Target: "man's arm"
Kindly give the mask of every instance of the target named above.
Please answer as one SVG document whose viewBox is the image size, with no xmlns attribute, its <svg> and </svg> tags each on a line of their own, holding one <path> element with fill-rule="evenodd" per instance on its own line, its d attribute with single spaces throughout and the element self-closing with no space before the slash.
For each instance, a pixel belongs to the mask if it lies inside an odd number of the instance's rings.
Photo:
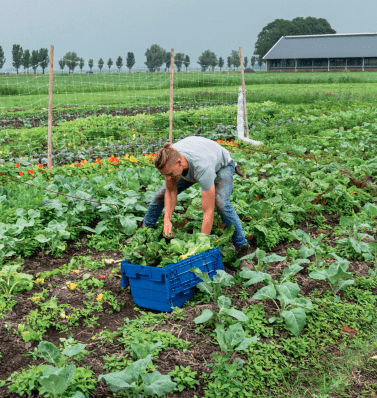
<svg viewBox="0 0 377 398">
<path fill-rule="evenodd" d="M 166 187 L 165 198 L 164 197 L 165 202 L 164 227 L 164 231 L 163 231 L 166 236 L 172 236 L 172 227 L 171 218 L 175 207 L 177 203 L 178 187 L 177 181 L 170 177 L 165 177 L 165 183 Z"/>
<path fill-rule="evenodd" d="M 210 235 L 212 229 L 214 217 L 215 195 L 215 184 L 213 184 L 211 188 L 207 191 L 202 191 L 202 197 L 203 219 L 202 228 L 201 232 Z"/>
</svg>

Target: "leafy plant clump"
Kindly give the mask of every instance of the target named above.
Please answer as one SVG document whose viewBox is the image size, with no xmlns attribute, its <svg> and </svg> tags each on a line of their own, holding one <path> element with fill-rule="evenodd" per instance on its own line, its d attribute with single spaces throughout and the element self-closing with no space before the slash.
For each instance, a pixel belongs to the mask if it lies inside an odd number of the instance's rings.
<svg viewBox="0 0 377 398">
<path fill-rule="evenodd" d="M 138 229 L 136 233 L 124 250 L 124 258 L 132 264 L 155 266 L 162 268 L 166 265 L 174 263 L 192 256 L 226 244 L 234 233 L 234 226 L 232 225 L 225 229 L 221 237 L 214 235 L 209 235 L 198 232 L 191 234 L 177 230 L 174 233 L 175 238 L 169 241 L 167 238 L 162 237 L 163 226 L 158 227 L 157 229 L 147 228 Z"/>
</svg>

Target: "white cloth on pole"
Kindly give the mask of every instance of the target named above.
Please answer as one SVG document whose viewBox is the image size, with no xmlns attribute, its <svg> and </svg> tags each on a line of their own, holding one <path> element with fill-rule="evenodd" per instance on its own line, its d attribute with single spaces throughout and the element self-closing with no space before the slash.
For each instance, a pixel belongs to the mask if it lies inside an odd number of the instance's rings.
<svg viewBox="0 0 377 398">
<path fill-rule="evenodd" d="M 242 87 L 240 87 L 239 90 L 238 102 L 237 121 L 237 131 L 238 139 L 252 144 L 253 145 L 260 145 L 263 143 L 261 142 L 252 140 L 246 137 L 245 138 L 244 117 L 244 111 L 243 98 Z"/>
</svg>

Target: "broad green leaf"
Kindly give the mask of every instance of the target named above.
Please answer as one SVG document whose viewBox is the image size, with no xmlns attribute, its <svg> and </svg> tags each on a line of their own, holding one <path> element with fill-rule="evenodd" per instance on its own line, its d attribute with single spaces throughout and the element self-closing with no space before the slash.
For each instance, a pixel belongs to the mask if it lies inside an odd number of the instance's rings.
<svg viewBox="0 0 377 398">
<path fill-rule="evenodd" d="M 303 269 L 299 264 L 293 264 L 289 267 L 284 269 L 283 273 L 280 279 L 280 281 L 281 283 L 291 276 L 295 275 Z"/>
<path fill-rule="evenodd" d="M 295 308 L 281 312 L 281 316 L 284 318 L 287 329 L 290 331 L 297 337 L 300 333 L 305 325 L 306 321 L 306 314 L 304 309 L 299 307 L 300 308 Z"/>
<path fill-rule="evenodd" d="M 311 239 L 310 235 L 309 235 L 303 231 L 296 229 L 298 230 L 293 230 L 289 233 L 291 234 L 298 240 L 304 243 L 310 243 L 312 239 Z"/>
<path fill-rule="evenodd" d="M 346 289 L 349 285 L 353 285 L 354 284 L 354 280 L 342 280 L 344 281 L 340 281 L 338 287 L 338 291 L 341 290 L 342 290 Z"/>
<path fill-rule="evenodd" d="M 299 250 L 300 253 L 302 257 L 306 259 L 307 258 L 315 254 L 315 250 L 309 248 L 304 245 L 302 245 Z"/>
<path fill-rule="evenodd" d="M 203 323 L 207 321 L 212 317 L 213 313 L 212 311 L 208 309 L 204 309 L 201 315 L 198 317 L 194 319 L 195 324 L 198 324 Z"/>
<path fill-rule="evenodd" d="M 354 217 L 346 216 L 341 216 L 339 220 L 339 225 L 342 227 L 351 227 L 356 224 L 355 223 L 356 221 Z"/>
<path fill-rule="evenodd" d="M 211 283 L 212 282 L 209 276 L 208 277 L 208 273 L 204 273 L 198 268 L 190 268 L 189 271 L 193 272 L 193 273 L 205 282 L 207 283 Z"/>
<path fill-rule="evenodd" d="M 120 216 L 120 221 L 123 231 L 126 235 L 130 236 L 134 234 L 137 228 L 137 223 L 135 218 L 130 216 Z"/>
<path fill-rule="evenodd" d="M 265 260 L 266 252 L 257 248 L 255 254 L 256 252 L 256 256 L 258 260 L 258 262 L 263 262 Z"/>
<path fill-rule="evenodd" d="M 245 338 L 237 348 L 235 348 L 235 351 L 242 351 L 247 349 L 250 344 L 259 340 L 260 339 L 256 336 L 254 336 L 250 338 Z"/>
<path fill-rule="evenodd" d="M 47 238 L 46 236 L 39 234 L 41 235 L 38 235 L 34 238 L 41 243 L 45 243 L 50 241 L 51 239 L 52 238 Z"/>
<path fill-rule="evenodd" d="M 132 382 L 137 381 L 129 374 L 128 369 L 128 368 L 124 369 L 125 370 L 110 373 L 106 375 L 101 375 L 97 378 L 99 383 L 103 378 L 105 380 L 109 388 L 112 392 L 117 392 L 126 388 L 135 388 L 135 385 L 131 385 Z"/>
<path fill-rule="evenodd" d="M 215 274 L 213 278 L 213 283 L 215 283 L 221 285 L 221 287 L 226 286 L 230 286 L 232 279 L 233 281 L 233 276 L 227 273 L 226 271 L 222 270 L 217 270 L 216 276 Z"/>
<path fill-rule="evenodd" d="M 329 275 L 328 276 L 328 272 L 323 270 L 317 270 L 319 271 L 314 271 L 309 274 L 309 278 L 310 277 L 314 279 L 321 280 L 327 280 Z"/>
<path fill-rule="evenodd" d="M 301 289 L 297 283 L 288 282 L 284 282 L 284 283 L 275 286 L 276 289 L 278 293 L 284 294 L 288 299 L 292 300 L 297 297 L 298 294 Z"/>
<path fill-rule="evenodd" d="M 368 245 L 370 250 L 374 256 L 377 256 L 377 243 L 371 242 L 369 242 Z"/>
<path fill-rule="evenodd" d="M 76 355 L 85 349 L 86 345 L 84 344 L 75 344 L 77 345 L 70 346 L 63 350 L 61 353 L 66 356 L 71 357 Z"/>
<path fill-rule="evenodd" d="M 144 382 L 144 392 L 148 395 L 155 395 L 160 396 L 164 395 L 173 391 L 177 384 L 170 379 L 172 378 L 168 375 L 163 375 L 157 371 L 146 374 L 140 374 Z"/>
<path fill-rule="evenodd" d="M 199 282 L 196 286 L 200 291 L 207 293 L 211 295 L 213 291 L 213 289 L 211 285 L 207 283 L 203 282 Z"/>
<path fill-rule="evenodd" d="M 287 258 L 285 257 L 283 257 L 278 255 L 274 253 L 275 254 L 269 255 L 271 256 L 266 256 L 264 259 L 264 261 L 268 263 L 272 262 L 283 261 Z"/>
<path fill-rule="evenodd" d="M 267 299 L 275 299 L 276 297 L 276 292 L 275 288 L 271 285 L 269 285 L 262 288 L 256 293 L 253 295 L 252 299 L 264 300 Z"/>
<path fill-rule="evenodd" d="M 231 304 L 231 299 L 223 295 L 219 297 L 217 303 L 220 309 L 229 309 Z"/>
<path fill-rule="evenodd" d="M 39 350 L 43 357 L 47 362 L 55 364 L 56 366 L 60 364 L 61 358 L 61 357 L 60 353 L 58 349 L 54 344 L 47 341 L 41 341 L 38 346 L 38 350 Z"/>
<path fill-rule="evenodd" d="M 82 392 L 78 391 L 76 391 L 74 395 L 69 398 L 86 398 L 84 394 Z"/>
<path fill-rule="evenodd" d="M 47 376 L 41 376 L 39 379 L 40 384 L 43 386 L 46 391 L 55 396 L 58 395 L 63 394 L 64 392 L 72 381 L 75 373 L 75 365 L 70 365 L 60 369 L 56 369 L 55 373 L 50 374 Z"/>
<path fill-rule="evenodd" d="M 227 314 L 233 317 L 239 321 L 244 322 L 248 321 L 249 319 L 243 312 L 232 308 L 231 310 L 230 308 Z"/>
<path fill-rule="evenodd" d="M 253 271 L 249 270 L 250 269 L 242 268 L 244 269 L 240 272 L 240 276 L 244 278 L 249 280 L 242 285 L 245 287 L 247 287 L 253 284 L 255 284 L 265 280 L 272 280 L 272 276 L 266 273 Z"/>
<path fill-rule="evenodd" d="M 300 298 L 295 298 L 291 303 L 292 305 L 296 305 L 304 308 L 309 310 L 313 310 L 313 305 L 310 299 Z"/>
</svg>

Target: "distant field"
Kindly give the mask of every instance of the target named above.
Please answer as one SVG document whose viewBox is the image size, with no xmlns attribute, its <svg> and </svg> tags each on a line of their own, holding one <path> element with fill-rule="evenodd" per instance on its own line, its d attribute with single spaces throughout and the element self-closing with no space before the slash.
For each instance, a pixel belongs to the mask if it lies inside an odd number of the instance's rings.
<svg viewBox="0 0 377 398">
<path fill-rule="evenodd" d="M 358 98 L 363 101 L 376 102 L 377 84 L 377 73 L 372 72 L 356 73 L 333 72 L 329 73 L 270 73 L 259 72 L 245 75 L 248 102 L 258 102 L 270 100 L 280 103 L 311 103 L 313 100 L 335 95 L 340 101 L 347 100 L 351 97 Z M 54 106 L 116 105 L 149 104 L 161 104 L 169 101 L 170 74 L 165 72 L 155 73 L 103 73 L 90 75 L 82 74 L 64 75 L 54 74 Z M 174 74 L 174 101 L 178 102 L 194 100 L 225 103 L 237 101 L 238 89 L 241 84 L 240 72 L 182 72 Z M 44 108 L 48 106 L 48 75 L 20 75 L 13 76 L 0 75 L 0 110 Z"/>
</svg>

